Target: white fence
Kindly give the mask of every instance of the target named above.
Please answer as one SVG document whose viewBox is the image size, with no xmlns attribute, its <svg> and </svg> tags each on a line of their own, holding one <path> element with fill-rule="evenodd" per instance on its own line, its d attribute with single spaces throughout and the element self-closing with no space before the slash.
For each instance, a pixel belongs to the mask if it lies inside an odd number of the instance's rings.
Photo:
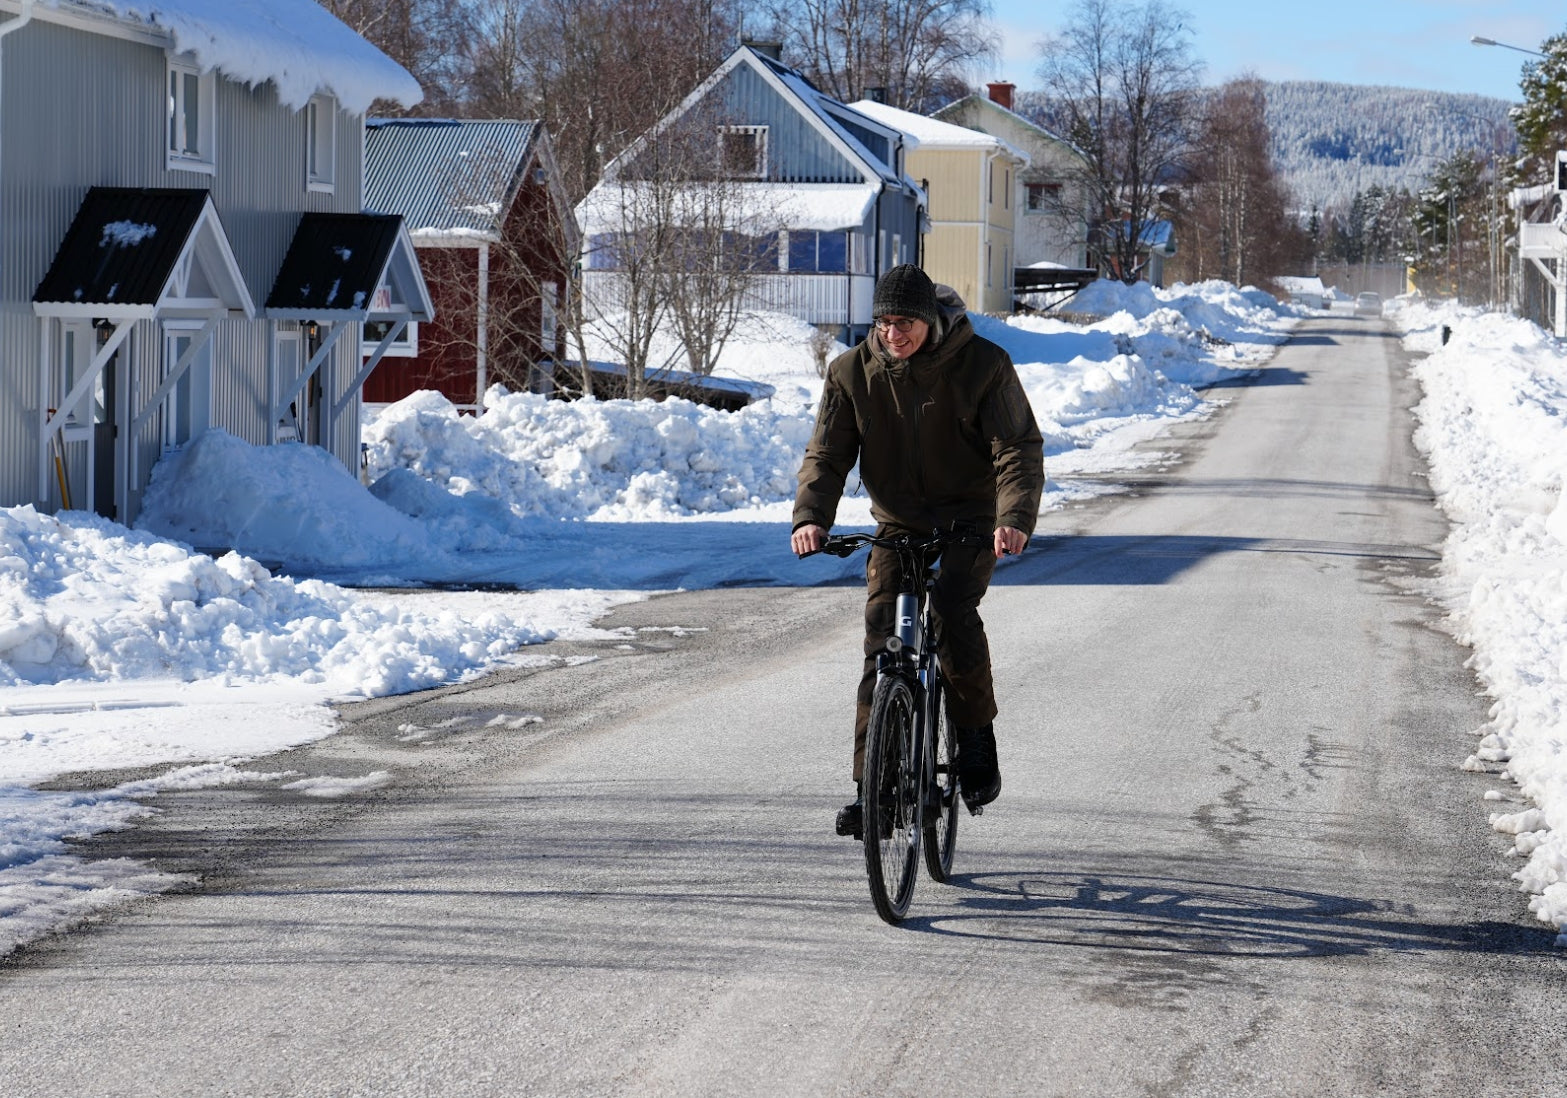
<svg viewBox="0 0 1567 1098">
<path fill-rule="evenodd" d="M 841 327 L 848 325 L 864 327 L 869 325 L 874 282 L 871 275 L 819 274 L 780 274 L 759 275 L 750 291 L 750 307 L 791 315 L 814 325 Z M 619 272 L 587 270 L 582 273 L 582 292 L 588 314 L 617 311 L 623 298 L 622 276 Z"/>
</svg>

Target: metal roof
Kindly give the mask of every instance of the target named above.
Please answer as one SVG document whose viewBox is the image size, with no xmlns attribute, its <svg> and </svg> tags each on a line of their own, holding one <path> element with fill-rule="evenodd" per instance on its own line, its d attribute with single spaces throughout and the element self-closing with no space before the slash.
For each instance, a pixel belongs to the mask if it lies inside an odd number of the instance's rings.
<svg viewBox="0 0 1567 1098">
<path fill-rule="evenodd" d="M 88 191 L 50 267 L 33 296 L 34 303 L 121 306 L 156 306 L 208 200 L 208 191 L 195 189 L 92 188 Z"/>
<path fill-rule="evenodd" d="M 399 235 L 402 219 L 392 215 L 305 213 L 300 222 L 268 298 L 266 309 L 317 313 L 323 316 L 367 312 Z"/>
<path fill-rule="evenodd" d="M 508 208 L 520 181 L 519 174 L 531 154 L 540 123 L 532 121 L 478 121 L 443 119 L 371 119 L 366 123 L 364 205 L 369 212 L 401 215 L 411 232 L 423 230 L 496 232 L 496 217 Z"/>
</svg>

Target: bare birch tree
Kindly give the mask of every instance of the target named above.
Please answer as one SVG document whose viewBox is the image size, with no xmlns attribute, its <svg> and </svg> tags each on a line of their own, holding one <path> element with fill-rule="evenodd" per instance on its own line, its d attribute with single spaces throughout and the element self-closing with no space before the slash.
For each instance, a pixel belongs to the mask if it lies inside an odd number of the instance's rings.
<svg viewBox="0 0 1567 1098">
<path fill-rule="evenodd" d="M 474 117 L 542 118 L 549 130 L 572 202 L 580 200 L 599 179 L 605 165 L 673 108 L 713 70 L 738 41 L 738 0 L 470 0 L 468 7 L 471 29 L 462 44 L 466 106 Z"/>
<path fill-rule="evenodd" d="M 1264 85 L 1256 77 L 1248 76 L 1230 81 L 1207 96 L 1177 223 L 1181 248 L 1176 264 L 1191 279 L 1220 278 L 1240 285 L 1287 273 L 1306 245 L 1289 215 L 1287 196 L 1273 167 Z"/>
<path fill-rule="evenodd" d="M 371 114 L 411 114 L 429 117 L 457 114 L 461 58 L 451 45 L 467 32 L 467 12 L 460 0 L 318 0 L 322 6 L 410 72 L 424 91 L 424 101 L 407 112 L 398 105 L 378 102 L 371 107 Z"/>
<path fill-rule="evenodd" d="M 1041 43 L 1040 77 L 1044 93 L 1043 123 L 1073 144 L 1085 158 L 1072 181 L 1090 197 L 1098 221 L 1091 228 L 1090 248 L 1104 273 L 1130 283 L 1138 279 L 1145 261 L 1145 241 L 1154 221 L 1164 215 L 1163 193 L 1181 179 L 1192 146 L 1200 65 L 1192 51 L 1190 33 L 1180 12 L 1154 0 L 1137 5 L 1122 0 L 1079 0 L 1067 29 Z"/>
<path fill-rule="evenodd" d="M 876 93 L 893 106 L 918 112 L 934 110 L 946 101 L 966 94 L 970 70 L 995 57 L 999 42 L 985 20 L 990 11 L 988 0 L 802 0 L 774 4 L 770 13 L 789 60 L 821 90 L 849 103 Z"/>
</svg>

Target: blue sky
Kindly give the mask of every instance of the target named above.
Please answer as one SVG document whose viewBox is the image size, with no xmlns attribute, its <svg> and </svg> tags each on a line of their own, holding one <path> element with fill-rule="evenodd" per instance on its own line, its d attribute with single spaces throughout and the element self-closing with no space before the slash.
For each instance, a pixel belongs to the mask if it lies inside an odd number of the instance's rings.
<svg viewBox="0 0 1567 1098">
<path fill-rule="evenodd" d="M 1567 5 L 1560 0 L 1509 0 L 1499 5 L 1457 0 L 1313 0 L 1292 3 L 1275 0 L 1190 0 L 1174 5 L 1189 14 L 1197 54 L 1207 65 L 1206 80 L 1215 83 L 1250 70 L 1267 80 L 1313 80 L 1388 85 L 1517 99 L 1520 67 L 1530 58 L 1510 49 L 1471 45 L 1473 34 L 1532 49 L 1548 36 L 1567 29 Z M 992 0 L 994 21 L 1002 32 L 1004 47 L 1000 76 L 1027 90 L 1036 88 L 1037 41 L 1067 23 L 1073 6 L 1062 0 Z"/>
</svg>

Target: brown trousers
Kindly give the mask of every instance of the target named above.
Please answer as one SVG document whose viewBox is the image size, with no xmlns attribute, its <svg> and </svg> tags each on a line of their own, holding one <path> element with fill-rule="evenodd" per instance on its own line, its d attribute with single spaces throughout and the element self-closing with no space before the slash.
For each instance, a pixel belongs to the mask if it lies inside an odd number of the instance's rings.
<svg viewBox="0 0 1567 1098">
<path fill-rule="evenodd" d="M 959 727 L 978 727 L 993 721 L 997 713 L 988 643 L 978 608 L 993 574 L 996 559 L 988 547 L 956 545 L 948 547 L 942 556 L 931 596 L 939 641 L 938 653 L 946 686 L 946 707 L 950 720 Z M 857 783 L 862 777 L 866 734 L 876 677 L 876 658 L 894 627 L 897 596 L 902 587 L 901 563 L 896 552 L 872 546 L 867 564 L 865 659 L 858 691 L 854 734 L 853 777 Z M 883 536 L 900 532 L 884 525 L 876 533 Z"/>
</svg>

